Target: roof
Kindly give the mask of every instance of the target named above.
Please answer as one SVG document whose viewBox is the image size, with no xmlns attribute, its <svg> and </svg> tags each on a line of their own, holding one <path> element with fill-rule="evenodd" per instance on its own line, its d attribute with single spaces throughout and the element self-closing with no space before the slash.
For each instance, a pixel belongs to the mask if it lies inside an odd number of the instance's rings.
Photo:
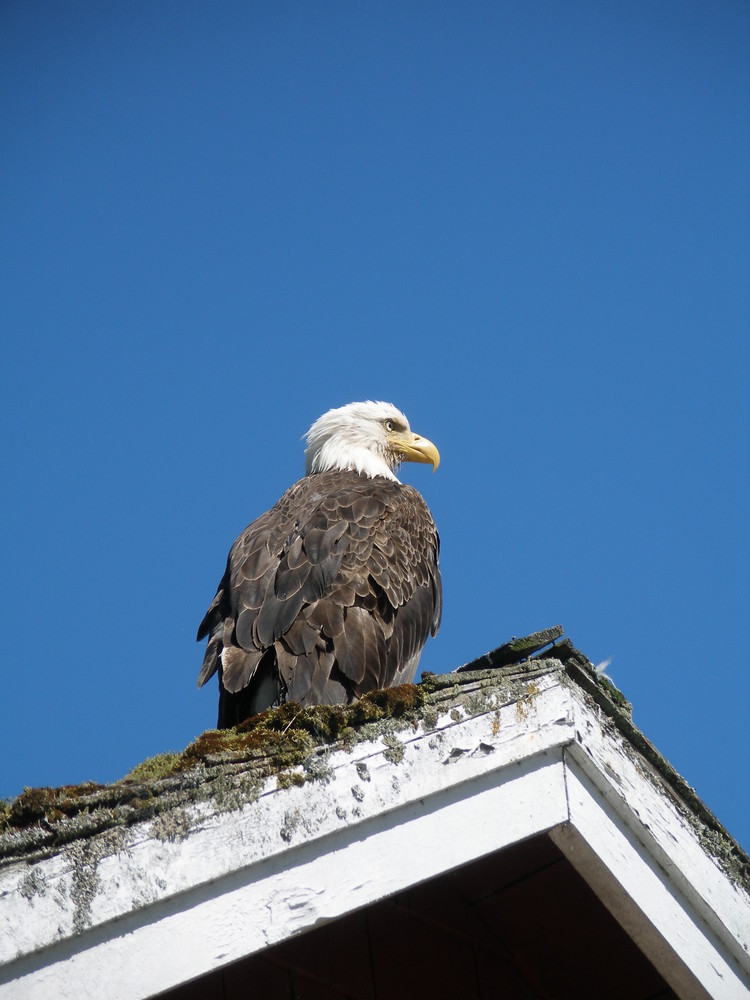
<svg viewBox="0 0 750 1000">
<path fill-rule="evenodd" d="M 576 871 L 677 994 L 736 997 L 750 984 L 750 860 L 686 783 L 633 724 L 627 701 L 556 628 L 506 645 L 450 674 L 424 676 L 421 684 L 372 693 L 353 706 L 304 709 L 288 704 L 227 731 L 207 731 L 182 753 L 153 758 L 116 784 L 27 790 L 0 817 L 0 996 L 95 996 L 105 963 L 108 982 L 119 981 L 113 997 L 149 996 L 219 969 L 418 885 L 543 836 L 542 854 L 553 848 Z"/>
</svg>

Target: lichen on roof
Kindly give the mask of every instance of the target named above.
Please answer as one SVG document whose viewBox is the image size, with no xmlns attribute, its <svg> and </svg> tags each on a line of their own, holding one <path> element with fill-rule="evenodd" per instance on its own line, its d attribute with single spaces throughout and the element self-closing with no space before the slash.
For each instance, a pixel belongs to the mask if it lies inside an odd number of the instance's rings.
<svg viewBox="0 0 750 1000">
<path fill-rule="evenodd" d="M 327 761 L 333 749 L 352 750 L 360 741 L 380 740 L 394 759 L 399 754 L 393 737 L 405 729 L 434 730 L 441 715 L 456 718 L 496 712 L 499 704 L 516 704 L 521 719 L 539 678 L 553 673 L 582 690 L 629 743 L 634 753 L 647 760 L 696 830 L 706 849 L 734 879 L 750 888 L 750 860 L 682 778 L 632 722 L 631 707 L 621 692 L 578 651 L 558 626 L 522 639 L 516 639 L 448 674 L 423 674 L 422 682 L 369 693 L 352 705 L 302 708 L 294 703 L 283 704 L 228 730 L 207 730 L 180 753 L 166 753 L 143 761 L 120 781 L 105 785 L 89 782 L 57 788 L 28 788 L 13 801 L 0 803 L 0 866 L 21 859 L 32 861 L 54 854 L 63 847 L 104 832 L 122 830 L 144 820 L 153 820 L 152 835 L 173 841 L 189 833 L 190 806 L 207 801 L 216 813 L 237 809 L 257 798 L 270 779 L 279 789 L 330 778 Z"/>
<path fill-rule="evenodd" d="M 381 734 L 417 724 L 425 696 L 425 686 L 412 684 L 369 693 L 353 705 L 304 707 L 290 702 L 247 720 L 234 729 L 206 731 L 180 753 L 166 753 L 143 761 L 121 780 L 107 785 L 90 782 L 53 788 L 28 788 L 11 802 L 3 802 L 0 812 L 0 864 L 21 854 L 33 859 L 45 856 L 64 844 L 116 826 L 128 826 L 194 802 L 213 800 L 218 810 L 237 808 L 255 796 L 266 779 L 275 775 L 280 785 L 300 782 L 299 776 L 289 777 L 290 769 L 303 765 L 310 781 L 317 770 L 312 762 L 334 744 L 346 747 L 372 736 L 373 726 Z"/>
</svg>

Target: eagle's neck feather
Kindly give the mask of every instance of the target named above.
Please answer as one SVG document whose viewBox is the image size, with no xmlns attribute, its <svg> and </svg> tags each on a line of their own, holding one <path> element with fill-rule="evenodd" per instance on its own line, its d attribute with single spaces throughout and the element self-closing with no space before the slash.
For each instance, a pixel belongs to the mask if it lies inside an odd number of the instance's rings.
<svg viewBox="0 0 750 1000">
<path fill-rule="evenodd" d="M 321 447 L 311 456 L 306 469 L 307 474 L 338 469 L 355 471 L 370 478 L 380 476 L 398 482 L 396 475 L 384 457 L 366 447 L 340 441 L 335 438 L 331 438 L 323 443 Z"/>
</svg>

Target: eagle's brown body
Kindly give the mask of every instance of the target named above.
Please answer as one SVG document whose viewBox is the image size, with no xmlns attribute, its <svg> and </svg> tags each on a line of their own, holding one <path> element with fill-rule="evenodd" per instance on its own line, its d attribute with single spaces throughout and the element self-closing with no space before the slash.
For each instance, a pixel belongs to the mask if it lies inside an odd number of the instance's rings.
<svg viewBox="0 0 750 1000">
<path fill-rule="evenodd" d="M 202 686 L 218 669 L 220 693 L 218 726 L 228 727 L 268 707 L 286 700 L 307 704 L 351 702 L 368 690 L 412 681 L 425 640 L 438 631 L 442 606 L 438 532 L 425 502 L 416 490 L 393 479 L 337 469 L 308 475 L 290 488 L 275 506 L 248 526 L 231 547 L 225 572 L 216 595 L 198 631 L 198 638 L 210 637 L 198 683 Z"/>
</svg>

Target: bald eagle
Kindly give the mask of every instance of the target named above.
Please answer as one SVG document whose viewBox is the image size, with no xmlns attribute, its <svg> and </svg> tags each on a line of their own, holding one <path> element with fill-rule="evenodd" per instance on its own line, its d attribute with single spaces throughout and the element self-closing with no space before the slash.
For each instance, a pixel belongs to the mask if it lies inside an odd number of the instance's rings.
<svg viewBox="0 0 750 1000">
<path fill-rule="evenodd" d="M 350 703 L 369 690 L 411 682 L 428 635 L 436 636 L 440 623 L 442 602 L 438 533 L 425 501 L 415 489 L 398 481 L 395 472 L 404 460 L 439 465 L 439 452 L 432 442 L 411 431 L 406 416 L 390 403 L 367 401 L 330 410 L 313 423 L 306 436 L 306 476 L 288 489 L 275 505 L 246 528 L 232 546 L 218 590 L 198 630 L 197 641 L 209 636 L 198 687 L 219 671 L 219 728 L 228 728 L 269 707 L 291 700 L 304 705 Z"/>
</svg>

